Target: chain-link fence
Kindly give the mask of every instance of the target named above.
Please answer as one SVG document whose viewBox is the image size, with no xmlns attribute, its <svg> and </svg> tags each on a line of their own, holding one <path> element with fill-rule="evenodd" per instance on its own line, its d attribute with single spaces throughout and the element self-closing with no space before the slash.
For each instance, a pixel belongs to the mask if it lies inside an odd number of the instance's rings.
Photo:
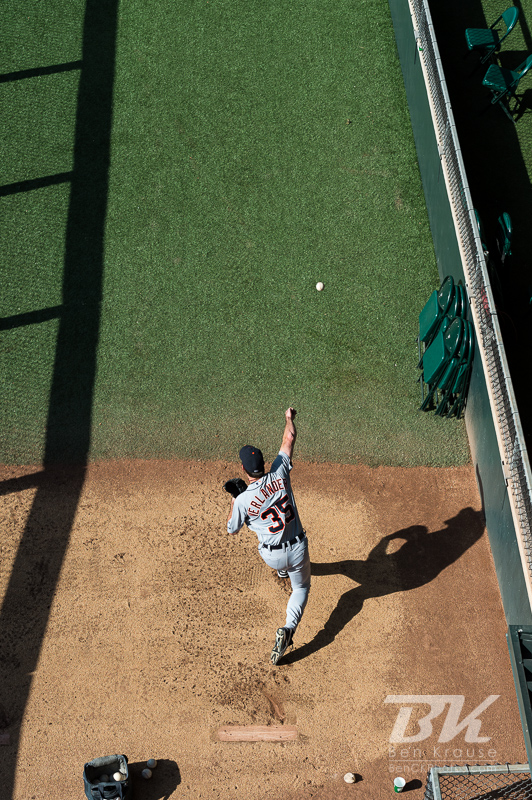
<svg viewBox="0 0 532 800">
<path fill-rule="evenodd" d="M 428 774 L 424 800 L 532 800 L 532 781 L 528 764 L 522 764 L 510 765 L 501 765 L 470 766 L 456 767 L 439 767 L 431 769 Z"/>
<path fill-rule="evenodd" d="M 498 439 L 502 465 L 508 488 L 529 594 L 532 599 L 532 503 L 531 492 L 532 480 L 529 462 L 513 391 L 483 251 L 458 139 L 453 115 L 430 14 L 426 0 L 409 0 L 416 41 L 427 88 L 442 167 L 445 178 L 454 219 L 471 307 Z"/>
</svg>

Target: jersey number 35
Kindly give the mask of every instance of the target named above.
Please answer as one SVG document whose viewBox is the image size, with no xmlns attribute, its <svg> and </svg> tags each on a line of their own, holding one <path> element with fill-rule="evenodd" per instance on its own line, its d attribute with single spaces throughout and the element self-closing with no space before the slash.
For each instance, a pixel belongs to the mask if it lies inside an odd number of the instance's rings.
<svg viewBox="0 0 532 800">
<path fill-rule="evenodd" d="M 281 532 L 285 527 L 289 523 L 295 518 L 295 512 L 289 500 L 288 495 L 284 495 L 271 506 L 261 514 L 261 519 L 266 521 L 270 516 L 273 524 L 268 528 L 270 533 L 275 534 Z"/>
</svg>

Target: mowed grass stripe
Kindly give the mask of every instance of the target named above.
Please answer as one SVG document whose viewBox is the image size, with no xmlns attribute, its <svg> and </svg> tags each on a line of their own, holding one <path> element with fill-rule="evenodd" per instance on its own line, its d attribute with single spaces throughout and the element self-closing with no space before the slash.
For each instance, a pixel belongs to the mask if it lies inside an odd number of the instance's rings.
<svg viewBox="0 0 532 800">
<path fill-rule="evenodd" d="M 104 293 L 93 420 L 92 457 L 230 457 L 246 441 L 257 442 L 272 457 L 278 447 L 283 408 L 291 403 L 300 409 L 299 457 L 390 464 L 452 464 L 467 461 L 468 451 L 463 426 L 418 413 L 415 338 L 419 311 L 438 279 L 387 2 L 263 4 L 205 0 L 185 3 L 125 4 L 120 8 L 114 98 L 110 188 L 105 244 Z M 38 459 L 43 439 L 43 418 L 18 408 L 8 411 L 14 423 L 2 460 Z M 56 257 L 52 270 L 60 277 L 62 264 Z M 29 379 L 28 393 L 43 391 Z M 322 294 L 314 289 L 319 279 L 326 285 Z M 17 221 L 13 218 L 9 235 L 16 236 Z M 50 306 L 58 301 L 50 290 Z"/>
</svg>

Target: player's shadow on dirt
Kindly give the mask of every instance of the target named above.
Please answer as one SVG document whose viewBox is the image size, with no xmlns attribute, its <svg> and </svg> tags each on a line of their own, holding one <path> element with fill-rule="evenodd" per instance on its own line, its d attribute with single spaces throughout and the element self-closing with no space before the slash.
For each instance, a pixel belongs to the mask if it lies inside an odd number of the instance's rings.
<svg viewBox="0 0 532 800">
<path fill-rule="evenodd" d="M 359 585 L 343 594 L 328 620 L 312 641 L 290 653 L 283 659 L 284 663 L 294 663 L 329 645 L 342 630 L 361 610 L 365 600 L 414 589 L 430 582 L 444 569 L 457 560 L 481 537 L 484 530 L 484 517 L 482 513 L 467 507 L 445 523 L 445 529 L 430 533 L 425 526 L 413 526 L 385 536 L 373 549 L 366 560 L 346 560 L 328 563 L 312 563 L 312 577 L 344 574 Z M 395 540 L 403 540 L 403 545 L 388 553 L 389 543 Z"/>
<path fill-rule="evenodd" d="M 181 782 L 181 777 L 179 767 L 175 761 L 167 759 L 158 759 L 157 767 L 153 771 L 152 778 L 148 780 L 142 779 L 142 771 L 146 766 L 146 762 L 135 762 L 128 765 L 130 773 L 133 777 L 133 800 L 168 800 L 172 795 Z"/>
</svg>

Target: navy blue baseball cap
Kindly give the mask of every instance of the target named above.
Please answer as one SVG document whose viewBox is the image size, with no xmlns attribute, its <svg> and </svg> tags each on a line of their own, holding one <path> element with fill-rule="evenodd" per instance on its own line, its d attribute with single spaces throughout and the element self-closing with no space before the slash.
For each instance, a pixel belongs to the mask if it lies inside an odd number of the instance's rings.
<svg viewBox="0 0 532 800">
<path fill-rule="evenodd" d="M 258 448 L 248 445 L 246 445 L 240 450 L 239 455 L 245 470 L 249 473 L 254 474 L 259 474 L 264 472 L 264 461 L 262 452 Z"/>
</svg>

